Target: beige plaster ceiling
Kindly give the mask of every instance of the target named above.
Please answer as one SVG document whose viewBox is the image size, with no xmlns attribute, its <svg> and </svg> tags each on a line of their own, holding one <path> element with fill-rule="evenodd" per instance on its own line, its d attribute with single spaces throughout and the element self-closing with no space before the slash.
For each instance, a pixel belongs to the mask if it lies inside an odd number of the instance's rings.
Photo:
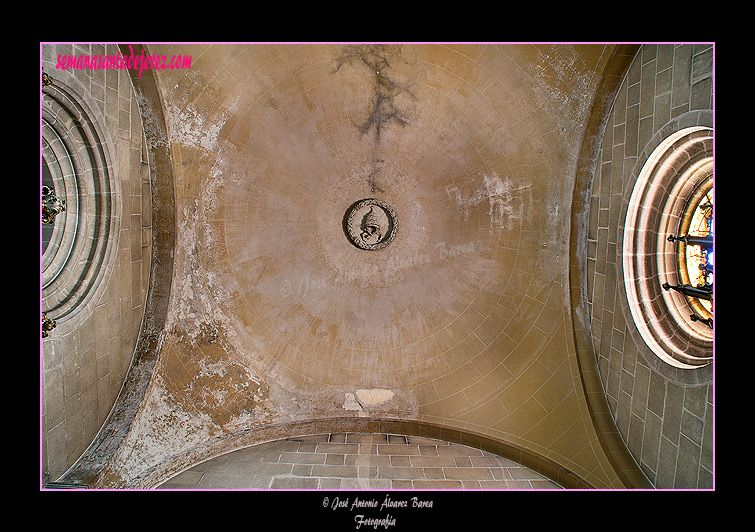
<svg viewBox="0 0 755 532">
<path fill-rule="evenodd" d="M 587 404 L 574 341 L 570 287 L 570 244 L 574 193 L 586 134 L 594 134 L 593 107 L 616 49 L 611 45 L 447 44 L 357 45 L 341 44 L 147 45 L 149 53 L 192 55 L 192 68 L 155 71 L 173 178 L 175 209 L 175 243 L 169 305 L 156 368 L 134 422 L 106 476 L 112 485 L 136 485 L 159 469 L 163 478 L 194 460 L 242 446 L 242 437 L 270 427 L 292 427 L 315 420 L 391 420 L 459 430 L 526 451 L 563 468 L 593 487 L 624 487 L 612 465 Z M 364 198 L 378 198 L 393 207 L 399 224 L 394 240 L 381 250 L 361 250 L 348 241 L 343 222 L 348 206 Z M 143 115 L 155 114 L 145 100 Z"/>
</svg>

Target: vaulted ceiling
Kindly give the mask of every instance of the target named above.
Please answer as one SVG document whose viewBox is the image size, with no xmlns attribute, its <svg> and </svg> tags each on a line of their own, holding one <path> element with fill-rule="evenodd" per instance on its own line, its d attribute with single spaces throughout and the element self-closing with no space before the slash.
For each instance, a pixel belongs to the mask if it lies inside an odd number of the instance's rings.
<svg viewBox="0 0 755 532">
<path fill-rule="evenodd" d="M 642 482 L 607 415 L 579 314 L 581 257 L 586 190 L 607 109 L 636 48 L 601 44 L 409 44 L 365 44 L 158 44 L 144 46 L 147 54 L 191 56 L 191 68 L 146 71 L 133 79 L 140 104 L 156 193 L 153 286 L 140 350 L 126 388 L 136 390 L 121 407 L 128 425 L 108 452 L 116 456 L 97 480 L 104 487 L 150 486 L 196 461 L 255 442 L 293 434 L 394 426 L 420 435 L 447 436 L 516 456 L 541 470 L 561 474 L 564 485 L 629 488 Z M 395 235 L 382 249 L 363 249 L 350 238 L 349 207 L 371 197 L 385 203 L 395 217 Z"/>
</svg>

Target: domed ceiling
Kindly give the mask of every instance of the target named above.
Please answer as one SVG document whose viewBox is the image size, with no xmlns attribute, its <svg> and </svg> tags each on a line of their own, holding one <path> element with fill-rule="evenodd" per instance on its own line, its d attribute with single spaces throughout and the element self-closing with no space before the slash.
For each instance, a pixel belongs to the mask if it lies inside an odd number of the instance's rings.
<svg viewBox="0 0 755 532">
<path fill-rule="evenodd" d="M 142 101 L 146 130 L 153 115 L 164 115 L 175 202 L 175 242 L 169 304 L 155 371 L 131 427 L 107 473 L 112 485 L 139 485 L 137 479 L 174 472 L 200 457 L 226 452 L 254 440 L 255 431 L 276 427 L 286 435 L 318 420 L 336 420 L 344 426 L 364 420 L 396 420 L 417 426 L 444 427 L 519 449 L 557 465 L 593 487 L 624 487 L 601 443 L 587 402 L 574 341 L 570 287 L 570 246 L 573 203 L 582 153 L 593 141 L 596 99 L 617 52 L 610 45 L 291 44 L 213 45 L 147 45 L 150 54 L 192 56 L 191 68 L 154 71 L 160 102 Z"/>
</svg>

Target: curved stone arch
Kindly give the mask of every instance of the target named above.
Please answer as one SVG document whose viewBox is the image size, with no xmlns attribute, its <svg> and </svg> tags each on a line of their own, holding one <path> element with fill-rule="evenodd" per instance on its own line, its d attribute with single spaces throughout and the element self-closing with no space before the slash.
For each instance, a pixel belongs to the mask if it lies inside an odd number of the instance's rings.
<svg viewBox="0 0 755 532">
<path fill-rule="evenodd" d="M 584 383 L 590 381 L 590 370 L 589 366 L 585 365 L 581 365 L 583 373 L 582 378 Z M 602 413 L 599 406 L 591 407 L 591 413 L 594 419 L 599 419 Z M 585 384 L 586 395 L 589 399 L 590 395 L 588 394 L 596 389 L 593 388 L 589 388 L 589 385 Z M 606 432 L 602 432 L 599 429 L 598 432 L 602 438 L 604 434 L 610 434 L 610 427 Z M 592 141 L 590 138 L 586 142 L 587 147 L 585 148 L 589 153 L 590 149 L 589 145 Z M 600 440 L 603 445 L 604 449 L 608 449 L 609 444 L 605 443 L 603 439 Z M 591 128 L 588 132 L 588 136 L 596 131 L 592 128 L 593 124 L 592 123 Z M 155 305 L 160 308 L 160 303 L 155 303 L 153 299 L 153 302 L 149 305 Z M 574 289 L 577 284 L 576 282 L 572 287 L 572 294 L 574 294 Z M 573 319 L 575 319 L 575 328 L 576 326 L 576 322 L 579 320 L 573 316 Z M 168 281 L 167 289 L 169 290 L 169 283 Z M 150 286 L 152 287 L 156 286 L 154 283 Z M 606 451 L 608 455 L 613 455 L 607 451 Z M 150 369 L 149 367 L 144 371 L 148 371 Z M 596 427 L 598 426 L 598 422 L 596 420 Z M 595 107 L 600 107 L 597 103 Z M 319 433 L 322 430 L 317 429 Z M 162 252 L 165 253 L 165 251 L 163 248 Z M 580 357 L 580 364 L 582 360 Z M 581 163 L 584 161 L 580 161 L 580 165 Z M 159 308 L 157 313 L 159 314 Z M 627 474 L 631 475 L 631 472 Z M 572 251 L 574 248 L 572 246 Z M 155 336 L 151 338 L 156 338 Z M 572 255 L 572 259 L 574 258 Z M 575 335 L 577 334 L 575 331 Z"/>
<path fill-rule="evenodd" d="M 141 477 L 122 481 L 124 485 L 112 486 L 119 483 L 113 471 L 105 471 L 98 480 L 100 484 L 91 487 L 110 487 L 140 489 L 154 489 L 174 476 L 200 463 L 228 453 L 255 445 L 298 436 L 308 436 L 336 432 L 384 433 L 426 437 L 472 447 L 504 457 L 548 478 L 564 488 L 590 489 L 594 486 L 564 467 L 528 449 L 471 432 L 422 421 L 376 418 L 356 418 L 335 418 L 298 421 L 285 424 L 272 425 L 217 438 L 160 464 Z"/>
<path fill-rule="evenodd" d="M 119 395 L 107 419 L 92 443 L 73 466 L 60 478 L 59 482 L 86 486 L 95 485 L 126 435 L 136 414 L 141 401 L 145 394 L 156 366 L 162 341 L 173 272 L 175 209 L 173 174 L 162 106 L 153 70 L 144 71 L 140 77 L 138 71 L 129 70 L 143 125 L 146 139 L 151 189 L 152 242 L 148 291 L 145 303 L 144 315 L 131 364 Z M 127 46 L 119 45 L 125 55 Z M 137 53 L 141 51 L 142 46 L 136 45 Z"/>
<path fill-rule="evenodd" d="M 593 134 L 585 136 L 572 206 L 570 262 L 570 292 L 575 344 L 583 386 L 601 443 L 615 468 L 626 467 L 627 486 L 651 488 L 673 486 L 681 467 L 691 466 L 690 475 L 697 475 L 689 485 L 707 486 L 712 480 L 711 422 L 708 417 L 712 404 L 712 364 L 690 370 L 671 366 L 652 353 L 642 340 L 638 342 L 623 290 L 623 278 L 619 272 L 621 242 L 614 243 L 611 256 L 618 263 L 614 264 L 602 257 L 606 265 L 616 269 L 605 273 L 606 291 L 615 290 L 612 305 L 605 303 L 606 312 L 613 312 L 628 348 L 628 356 L 616 349 L 599 350 L 602 338 L 593 331 L 592 290 L 598 287 L 595 270 L 588 269 L 588 254 L 594 262 L 601 251 L 593 234 L 589 243 L 588 236 L 597 227 L 616 232 L 616 226 L 623 223 L 623 212 L 612 213 L 609 220 L 600 219 L 598 206 L 608 209 L 603 202 L 601 184 L 592 178 L 610 171 L 611 153 L 601 160 L 604 135 L 615 111 L 611 108 L 615 99 L 620 113 L 630 108 L 623 98 L 627 79 L 637 82 L 635 66 L 645 59 L 646 48 L 643 44 L 628 58 L 630 70 L 618 80 L 620 87 L 607 103 L 605 123 L 593 128 Z M 700 109 L 700 93 L 697 102 L 689 104 L 691 110 L 669 121 L 669 114 L 659 113 L 658 124 L 652 131 L 633 131 L 631 149 L 626 156 L 618 150 L 616 158 L 623 167 L 608 184 L 621 182 L 621 189 L 616 191 L 618 211 L 632 192 L 634 178 L 643 166 L 642 162 L 658 143 L 677 129 L 700 125 L 712 127 L 712 107 Z M 686 454 L 672 445 L 671 453 L 666 455 L 662 471 L 658 446 L 654 446 L 654 422 L 669 412 L 672 418 L 690 403 L 682 403 L 674 393 L 680 391 L 696 398 L 694 415 L 702 421 L 701 440 L 693 442 Z M 624 371 L 632 389 L 618 400 L 619 377 Z M 688 46 L 678 57 L 683 69 L 694 57 Z M 607 141 L 606 147 L 616 146 L 622 141 L 621 130 L 615 131 L 620 141 Z M 663 53 L 667 65 L 672 45 L 665 45 Z M 657 48 L 649 44 L 646 57 L 651 57 Z M 700 90 L 708 90 L 709 86 L 702 82 Z M 633 127 L 637 127 L 637 116 L 633 116 Z M 700 57 L 711 52 L 702 49 Z M 605 255 L 605 233 L 602 242 Z M 643 419 L 642 413 L 653 413 Z M 659 413 L 657 404 L 664 409 Z M 639 395 L 640 401 L 632 400 Z"/>
<path fill-rule="evenodd" d="M 589 221 L 589 204 L 592 181 L 605 127 L 617 93 L 627 72 L 640 48 L 640 44 L 617 46 L 607 64 L 602 81 L 593 103 L 578 160 L 572 204 L 569 258 L 569 290 L 574 346 L 586 403 L 599 441 L 610 463 L 627 488 L 648 488 L 653 487 L 631 455 L 611 415 L 598 370 L 596 358 L 590 334 L 590 319 L 586 297 L 587 255 L 587 229 Z"/>
<path fill-rule="evenodd" d="M 271 426 L 240 434 L 228 435 L 220 439 L 213 440 L 208 443 L 151 470 L 142 477 L 124 481 L 130 485 L 118 487 L 149 487 L 158 485 L 163 480 L 194 463 L 243 447 L 292 435 L 311 434 L 342 430 L 344 424 L 354 431 L 354 423 L 364 423 L 409 424 L 413 427 L 419 425 L 417 421 L 370 420 L 356 420 L 348 418 L 344 419 L 307 421 L 284 426 Z M 564 467 L 556 464 L 544 457 L 510 443 L 506 443 L 473 433 L 422 423 L 422 427 L 451 432 L 452 436 L 438 438 L 451 441 L 455 438 L 463 439 L 465 444 L 489 450 L 482 445 L 500 449 L 496 453 L 505 456 L 510 453 L 520 455 L 516 461 L 555 480 L 564 487 L 590 487 L 587 482 L 579 478 Z M 90 471 L 95 473 L 93 487 L 115 487 L 119 482 L 115 463 L 106 468 L 104 462 L 100 462 L 98 467 Z M 625 484 L 633 487 L 639 484 L 626 479 L 636 472 L 617 460 L 612 460 L 612 464 L 620 475 Z M 617 57 L 608 63 L 608 70 L 618 68 L 623 58 L 623 48 L 615 52 Z M 607 455 L 611 456 L 621 453 L 610 448 L 611 442 L 600 441 Z M 391 425 L 390 432 L 395 433 L 413 434 L 409 430 L 420 430 L 415 428 L 396 428 Z M 598 97 L 602 101 L 595 104 L 598 109 L 606 100 L 608 106 L 612 102 L 607 98 L 603 99 L 605 92 L 599 92 Z M 111 457 L 116 449 L 117 443 L 103 443 L 103 449 L 108 446 Z M 599 418 L 600 412 L 596 409 L 591 409 L 594 419 Z M 328 429 L 323 427 L 323 423 L 332 423 L 334 428 Z M 610 434 L 610 428 L 605 431 L 597 430 L 599 435 Z M 432 437 L 432 430 L 429 434 L 421 432 L 415 435 Z M 610 84 L 613 75 L 612 71 L 607 74 Z M 587 137 L 594 132 L 592 123 Z M 152 364 L 143 371 L 152 371 Z M 125 426 L 125 419 L 120 425 Z M 589 380 L 589 376 L 582 378 Z"/>
</svg>

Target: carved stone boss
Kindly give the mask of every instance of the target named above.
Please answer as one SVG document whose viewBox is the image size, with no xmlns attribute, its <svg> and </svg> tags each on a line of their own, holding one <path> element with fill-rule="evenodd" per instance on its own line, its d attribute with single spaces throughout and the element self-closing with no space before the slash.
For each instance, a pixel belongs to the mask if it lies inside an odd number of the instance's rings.
<svg viewBox="0 0 755 532">
<path fill-rule="evenodd" d="M 345 227 L 349 240 L 357 247 L 366 250 L 376 250 L 384 248 L 394 239 L 399 224 L 394 211 L 387 203 L 375 198 L 367 198 L 359 201 L 352 205 L 347 212 Z"/>
</svg>

